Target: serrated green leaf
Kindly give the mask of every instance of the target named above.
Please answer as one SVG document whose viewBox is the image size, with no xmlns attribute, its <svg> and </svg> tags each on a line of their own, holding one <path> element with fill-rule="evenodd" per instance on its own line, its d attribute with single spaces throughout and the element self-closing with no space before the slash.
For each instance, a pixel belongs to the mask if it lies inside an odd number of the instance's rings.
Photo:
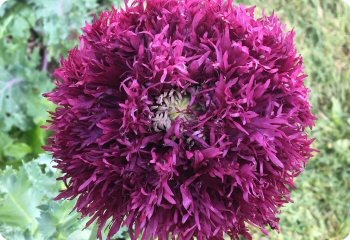
<svg viewBox="0 0 350 240">
<path fill-rule="evenodd" d="M 0 72 L 0 77 L 7 79 L 0 81 L 0 123 L 0 128 L 2 124 L 2 128 L 6 131 L 9 131 L 14 125 L 20 129 L 24 130 L 28 127 L 28 123 L 25 115 L 16 97 L 20 92 L 20 84 L 24 84 L 22 79 L 13 78 L 2 76 Z"/>
<path fill-rule="evenodd" d="M 0 236 L 0 240 L 5 240 L 3 239 L 10 240 L 14 239 L 17 240 L 28 240 L 25 235 L 27 235 L 27 234 L 22 228 L 18 227 L 11 226 L 0 223 Z M 1 237 L 2 235 L 3 237 L 2 239 Z"/>
<path fill-rule="evenodd" d="M 0 177 L 1 186 L 0 187 L 0 221 L 3 225 L 0 228 L 15 229 L 18 227 L 22 228 L 26 233 L 25 240 L 32 239 L 38 240 L 43 239 L 47 240 L 86 239 L 82 236 L 87 236 L 91 233 L 89 229 L 82 231 L 87 220 L 80 220 L 80 214 L 73 212 L 71 213 L 76 201 L 53 201 L 53 198 L 58 194 L 60 187 L 60 183 L 56 181 L 58 174 L 57 170 L 52 167 L 53 163 L 51 157 L 46 154 L 41 154 L 39 158 L 25 164 L 17 170 L 9 168 L 1 172 Z M 14 236 L 20 239 L 22 235 L 18 235 L 16 231 L 12 231 Z M 83 238 L 76 238 L 79 234 Z"/>
<path fill-rule="evenodd" d="M 75 204 L 75 201 L 61 201 L 57 202 L 50 202 L 49 204 L 42 206 L 43 211 L 39 219 L 38 218 L 39 223 L 39 227 L 45 239 L 67 239 L 70 234 L 75 231 L 79 229 L 79 230 L 83 229 L 86 222 L 86 220 L 80 220 L 80 214 L 75 212 L 71 212 Z"/>
<path fill-rule="evenodd" d="M 13 77 L 8 72 L 4 71 L 3 73 L 0 73 L 0 79 L 6 79 L 1 81 L 0 82 L 0 127 L 5 131 L 9 131 L 15 126 L 23 131 L 30 129 L 36 124 L 44 122 L 48 116 L 47 110 L 51 104 L 49 104 L 47 100 L 42 97 L 42 93 L 47 92 L 54 86 L 45 75 L 37 71 L 33 71 L 30 75 L 28 73 L 20 78 Z"/>
<path fill-rule="evenodd" d="M 35 160 L 38 165 L 43 166 L 44 166 L 44 169 L 45 173 L 50 174 L 50 173 L 57 174 L 57 169 L 53 167 L 53 160 L 51 155 L 46 153 L 42 153 L 44 154 L 40 154 L 38 158 Z"/>
<path fill-rule="evenodd" d="M 34 231 L 37 227 L 38 223 L 36 218 L 40 216 L 40 211 L 38 208 L 42 195 L 37 191 L 31 187 L 31 183 L 27 177 L 26 173 L 22 170 L 16 171 L 10 168 L 8 168 L 2 172 L 0 176 L 0 182 L 2 183 L 0 187 L 0 192 L 2 196 L 0 199 L 0 222 L 8 225 L 19 226 L 19 227 L 32 229 Z"/>
<path fill-rule="evenodd" d="M 49 199 L 53 199 L 57 194 L 59 187 L 55 185 L 57 184 L 56 179 L 57 175 L 55 175 L 51 172 L 43 172 L 40 167 L 36 160 L 27 163 L 23 165 L 22 169 L 26 173 L 27 177 L 31 184 L 31 188 L 35 189 L 38 192 L 44 197 Z"/>
</svg>

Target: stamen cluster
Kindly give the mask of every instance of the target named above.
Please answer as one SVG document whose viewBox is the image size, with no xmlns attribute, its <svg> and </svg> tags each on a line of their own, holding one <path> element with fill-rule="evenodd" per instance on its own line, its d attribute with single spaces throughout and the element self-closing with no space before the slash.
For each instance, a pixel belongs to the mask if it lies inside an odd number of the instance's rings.
<svg viewBox="0 0 350 240">
<path fill-rule="evenodd" d="M 178 118 L 187 119 L 188 121 L 189 116 L 185 112 L 187 108 L 189 103 L 189 99 L 187 97 L 183 97 L 181 93 L 172 89 L 170 91 L 162 94 L 157 98 L 156 105 L 151 107 L 152 110 L 155 111 L 155 116 L 152 118 L 154 131 L 158 132 L 164 130 L 169 130 L 173 121 Z"/>
</svg>

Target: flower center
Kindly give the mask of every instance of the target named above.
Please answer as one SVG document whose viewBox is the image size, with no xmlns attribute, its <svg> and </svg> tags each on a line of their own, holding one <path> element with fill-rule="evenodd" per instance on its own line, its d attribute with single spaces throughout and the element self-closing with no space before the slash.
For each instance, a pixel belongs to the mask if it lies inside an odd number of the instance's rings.
<svg viewBox="0 0 350 240">
<path fill-rule="evenodd" d="M 184 96 L 178 91 L 172 89 L 162 94 L 157 98 L 156 104 L 150 108 L 156 113 L 152 119 L 154 131 L 158 132 L 164 130 L 168 130 L 171 126 L 171 122 L 177 118 L 186 119 L 190 119 L 190 115 L 186 111 L 189 104 L 190 99 L 186 95 Z"/>
</svg>

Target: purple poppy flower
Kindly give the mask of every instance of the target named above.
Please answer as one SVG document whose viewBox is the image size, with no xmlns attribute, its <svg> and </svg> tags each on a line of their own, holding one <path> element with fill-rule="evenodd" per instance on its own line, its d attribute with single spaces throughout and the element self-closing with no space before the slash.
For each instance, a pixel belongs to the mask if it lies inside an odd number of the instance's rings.
<svg viewBox="0 0 350 240">
<path fill-rule="evenodd" d="M 295 177 L 300 174 L 315 150 L 311 146 L 312 141 L 304 130 L 314 125 L 315 118 L 310 110 L 302 58 L 295 49 L 293 31 L 288 33 L 275 15 L 254 19 L 254 8 L 233 5 L 232 1 L 210 0 L 135 0 L 123 9 L 103 12 L 93 23 L 85 26 L 79 47 L 71 50 L 68 57 L 55 72 L 57 89 L 45 95 L 58 106 L 53 113 L 49 128 L 54 133 L 46 149 L 52 152 L 66 187 L 56 199 L 78 199 L 75 209 L 91 219 L 88 224 L 96 220 L 99 225 L 99 239 L 110 218 L 108 239 L 122 226 L 128 226 L 131 238 L 154 239 L 222 239 L 225 233 L 235 240 L 242 236 L 251 238 L 247 225 L 256 226 L 266 233 L 266 225 L 278 230 L 278 214 L 281 206 L 291 201 L 290 193 Z"/>
</svg>

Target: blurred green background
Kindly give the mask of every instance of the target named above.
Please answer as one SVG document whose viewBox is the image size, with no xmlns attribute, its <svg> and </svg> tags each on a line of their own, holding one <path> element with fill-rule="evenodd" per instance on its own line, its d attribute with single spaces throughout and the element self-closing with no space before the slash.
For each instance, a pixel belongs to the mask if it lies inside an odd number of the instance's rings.
<svg viewBox="0 0 350 240">
<path fill-rule="evenodd" d="M 80 220 L 78 213 L 70 212 L 75 202 L 56 202 L 52 200 L 62 186 L 54 180 L 59 174 L 52 166 L 51 157 L 42 150 L 41 146 L 46 143 L 47 133 L 41 127 L 49 117 L 47 111 L 55 108 L 40 95 L 54 88 L 51 73 L 58 65 L 61 57 L 67 55 L 67 51 L 78 43 L 78 38 L 85 20 L 91 21 L 94 15 L 114 5 L 118 7 L 118 2 L 98 0 L 9 0 L 0 7 L 0 233 L 8 240 L 36 239 L 40 240 L 59 239 L 90 240 L 95 239 L 94 229 L 83 229 L 86 220 Z M 294 204 L 286 205 L 281 216 L 281 233 L 271 232 L 271 237 L 264 237 L 254 229 L 254 239 L 313 240 L 333 240 L 344 239 L 350 232 L 350 37 L 350 6 L 340 0 L 244 0 L 235 2 L 257 6 L 257 14 L 275 12 L 287 25 L 287 29 L 294 28 L 297 34 L 297 48 L 304 57 L 306 71 L 309 77 L 306 83 L 312 90 L 311 97 L 314 113 L 318 116 L 317 126 L 310 132 L 317 140 L 314 145 L 321 151 L 309 162 L 305 172 L 296 181 L 297 190 L 293 192 Z M 121 231 L 114 239 L 127 239 L 125 232 Z"/>
</svg>

